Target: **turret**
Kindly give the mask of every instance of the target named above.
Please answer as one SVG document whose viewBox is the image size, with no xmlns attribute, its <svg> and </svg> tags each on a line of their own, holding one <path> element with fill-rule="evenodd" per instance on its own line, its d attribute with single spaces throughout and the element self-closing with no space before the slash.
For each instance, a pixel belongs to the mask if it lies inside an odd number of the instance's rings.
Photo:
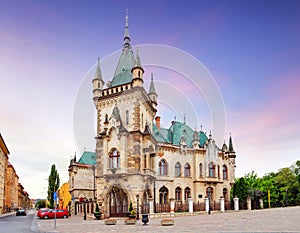
<svg viewBox="0 0 300 233">
<path fill-rule="evenodd" d="M 132 77 L 132 81 L 133 87 L 138 87 L 136 86 L 142 87 L 143 85 L 143 79 L 144 69 L 142 67 L 141 62 L 138 51 L 138 47 L 137 46 L 136 55 L 136 59 L 135 66 L 131 69 Z"/>
<path fill-rule="evenodd" d="M 233 148 L 233 146 L 231 134 L 230 135 L 229 140 L 228 153 L 227 151 L 229 158 L 235 158 L 236 157 L 235 152 Z"/>
<path fill-rule="evenodd" d="M 200 141 L 199 138 L 199 134 L 195 129 L 193 136 L 192 144 L 194 149 L 199 148 Z"/>
<path fill-rule="evenodd" d="M 149 96 L 152 102 L 153 107 L 156 108 L 157 106 L 157 100 L 158 94 L 156 92 L 153 79 L 153 74 L 151 74 L 151 81 L 149 91 Z"/>
<path fill-rule="evenodd" d="M 100 66 L 100 58 L 98 58 L 98 62 L 95 75 L 94 79 L 92 80 L 93 86 L 93 90 L 94 98 L 96 97 L 100 97 L 101 95 L 102 89 L 103 91 L 104 82 L 102 78 L 102 76 Z"/>
</svg>

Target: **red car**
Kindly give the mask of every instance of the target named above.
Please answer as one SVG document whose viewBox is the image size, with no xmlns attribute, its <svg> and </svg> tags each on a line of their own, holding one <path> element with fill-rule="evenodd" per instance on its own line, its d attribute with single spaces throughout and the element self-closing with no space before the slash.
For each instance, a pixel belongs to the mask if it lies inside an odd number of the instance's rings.
<svg viewBox="0 0 300 233">
<path fill-rule="evenodd" d="M 68 218 L 69 212 L 68 214 L 68 210 L 64 209 L 40 209 L 37 214 L 38 217 L 45 219 L 51 218 L 55 218 L 55 214 L 56 216 L 56 218 Z"/>
</svg>

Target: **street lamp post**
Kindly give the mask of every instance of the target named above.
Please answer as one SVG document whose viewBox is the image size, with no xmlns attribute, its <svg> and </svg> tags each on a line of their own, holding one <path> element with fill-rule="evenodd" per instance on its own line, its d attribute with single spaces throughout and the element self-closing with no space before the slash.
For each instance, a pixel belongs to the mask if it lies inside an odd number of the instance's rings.
<svg viewBox="0 0 300 233">
<path fill-rule="evenodd" d="M 84 220 L 86 220 L 86 204 L 87 198 L 85 196 L 84 201 Z"/>
<path fill-rule="evenodd" d="M 208 188 L 208 214 L 211 214 L 210 199 L 211 197 L 211 190 L 212 189 Z"/>
<path fill-rule="evenodd" d="M 286 189 L 286 206 L 289 206 L 288 197 L 288 189 Z"/>
<path fill-rule="evenodd" d="M 137 201 L 137 220 L 139 220 L 139 195 L 138 194 L 136 195 Z"/>
</svg>

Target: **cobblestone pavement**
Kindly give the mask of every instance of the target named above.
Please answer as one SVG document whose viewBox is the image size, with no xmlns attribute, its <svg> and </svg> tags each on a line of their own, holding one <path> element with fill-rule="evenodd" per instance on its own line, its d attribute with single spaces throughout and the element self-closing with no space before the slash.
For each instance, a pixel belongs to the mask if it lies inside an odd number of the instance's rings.
<svg viewBox="0 0 300 233">
<path fill-rule="evenodd" d="M 161 226 L 161 222 L 162 218 L 151 218 L 147 226 L 144 226 L 140 219 L 135 225 L 124 225 L 124 219 L 117 218 L 117 225 L 105 225 L 104 220 L 99 220 L 89 219 L 84 221 L 82 216 L 72 216 L 67 219 L 57 219 L 55 230 L 54 227 L 54 220 L 42 220 L 34 217 L 32 224 L 32 231 L 42 233 L 58 232 L 61 233 L 87 233 L 110 232 L 165 232 L 248 232 L 300 232 L 300 207 L 289 207 L 285 208 L 279 208 L 259 210 L 232 212 L 234 211 L 228 211 L 224 213 L 200 214 L 189 216 L 174 217 L 174 226 Z"/>
</svg>

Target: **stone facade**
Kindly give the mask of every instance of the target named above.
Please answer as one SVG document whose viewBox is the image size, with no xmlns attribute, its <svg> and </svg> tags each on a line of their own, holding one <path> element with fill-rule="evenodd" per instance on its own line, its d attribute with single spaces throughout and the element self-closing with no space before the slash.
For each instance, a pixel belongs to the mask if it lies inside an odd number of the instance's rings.
<svg viewBox="0 0 300 233">
<path fill-rule="evenodd" d="M 6 173 L 6 168 L 8 164 L 8 159 L 9 151 L 0 133 L 0 214 L 2 214 L 6 211 L 5 204 L 6 203 L 5 198 L 5 191 L 6 185 L 5 187 Z"/>
<path fill-rule="evenodd" d="M 88 152 L 84 152 L 82 156 L 78 162 L 76 160 L 76 155 L 71 161 L 69 167 L 69 185 L 68 183 L 69 188 L 70 198 L 71 202 L 67 204 L 69 204 L 70 212 L 77 214 L 80 201 L 84 198 L 88 200 L 95 200 L 95 164 L 96 162 L 95 153 Z M 90 157 L 88 161 L 84 159 Z"/>
<path fill-rule="evenodd" d="M 13 165 L 8 162 L 8 165 L 6 170 L 6 174 L 5 187 L 6 185 L 5 194 L 5 204 L 6 212 L 14 211 L 17 207 L 18 209 L 18 190 L 19 178 L 13 166 Z"/>
<path fill-rule="evenodd" d="M 29 195 L 25 190 L 22 184 L 20 182 L 18 185 L 18 208 L 23 209 L 27 209 L 31 208 L 31 200 L 29 199 Z"/>
<path fill-rule="evenodd" d="M 144 212 L 149 199 L 154 199 L 154 203 L 168 204 L 172 198 L 177 202 L 187 202 L 188 198 L 192 198 L 194 202 L 201 201 L 207 196 L 212 200 L 218 200 L 222 196 L 229 202 L 230 189 L 234 182 L 235 172 L 235 153 L 233 149 L 231 136 L 229 142 L 229 149 L 225 143 L 221 149 L 216 144 L 211 135 L 207 136 L 202 130 L 196 132 L 183 122 L 173 122 L 169 128 L 160 128 L 160 117 L 156 117 L 158 95 L 155 90 L 153 77 L 151 74 L 151 81 L 148 93 L 143 86 L 144 78 L 144 72 L 138 52 L 134 57 L 130 41 L 128 26 L 128 15 L 126 21 L 123 49 L 112 80 L 107 82 L 105 87 L 101 71 L 99 59 L 93 85 L 93 98 L 97 114 L 96 157 L 96 171 L 97 201 L 102 206 L 105 216 L 127 216 L 129 203 L 133 203 L 134 208 L 138 207 Z"/>
</svg>

